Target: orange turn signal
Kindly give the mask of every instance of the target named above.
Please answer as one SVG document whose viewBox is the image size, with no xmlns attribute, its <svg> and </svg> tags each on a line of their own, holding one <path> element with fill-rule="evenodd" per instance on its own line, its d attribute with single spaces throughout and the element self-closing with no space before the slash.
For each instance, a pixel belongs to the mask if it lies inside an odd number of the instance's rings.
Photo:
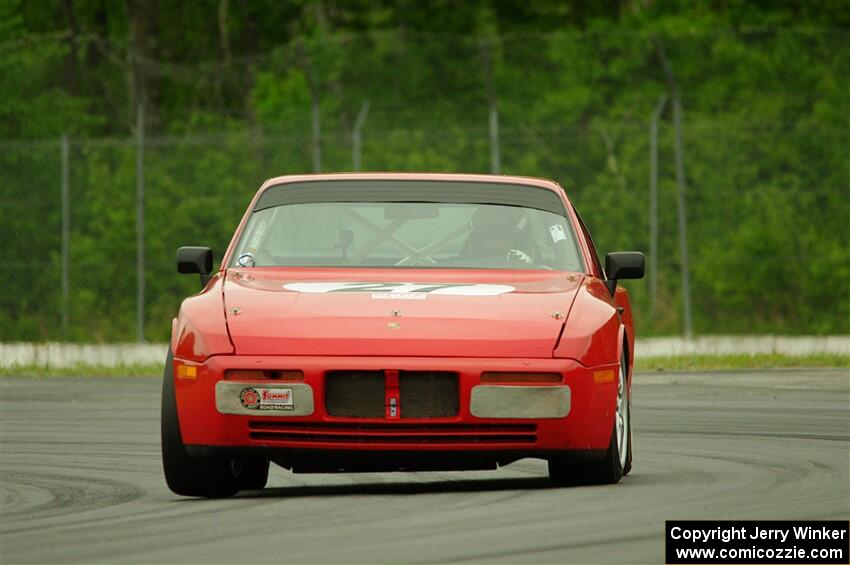
<svg viewBox="0 0 850 565">
<path fill-rule="evenodd" d="M 481 376 L 481 383 L 562 383 L 562 377 L 561 373 L 547 372 L 484 372 Z"/>
<path fill-rule="evenodd" d="M 304 380 L 303 372 L 299 370 L 257 370 L 235 369 L 225 371 L 225 379 L 232 380 L 262 380 L 299 381 Z"/>
<path fill-rule="evenodd" d="M 177 364 L 177 377 L 183 379 L 197 379 L 197 367 L 193 365 Z"/>
<path fill-rule="evenodd" d="M 594 383 L 605 383 L 614 381 L 615 371 L 611 369 L 608 370 L 594 371 L 593 376 Z"/>
</svg>

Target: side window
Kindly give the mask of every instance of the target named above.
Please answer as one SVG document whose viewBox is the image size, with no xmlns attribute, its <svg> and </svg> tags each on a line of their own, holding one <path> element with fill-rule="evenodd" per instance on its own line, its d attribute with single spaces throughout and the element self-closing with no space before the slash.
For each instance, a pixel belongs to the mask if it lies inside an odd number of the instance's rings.
<svg viewBox="0 0 850 565">
<path fill-rule="evenodd" d="M 598 273 L 600 273 L 603 279 L 606 277 L 595 246 L 588 230 L 583 220 L 575 207 L 573 205 L 573 210 L 578 218 L 581 229 L 590 249 L 593 262 L 596 268 Z"/>
</svg>

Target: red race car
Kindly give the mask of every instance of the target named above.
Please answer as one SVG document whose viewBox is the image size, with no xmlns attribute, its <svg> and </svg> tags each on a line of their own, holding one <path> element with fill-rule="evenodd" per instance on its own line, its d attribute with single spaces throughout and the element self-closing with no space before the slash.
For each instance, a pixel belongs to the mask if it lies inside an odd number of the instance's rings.
<svg viewBox="0 0 850 565">
<path fill-rule="evenodd" d="M 456 470 L 496 468 L 526 457 L 546 458 L 553 484 L 617 483 L 631 468 L 630 387 L 634 334 L 629 296 L 616 281 L 644 276 L 644 256 L 639 252 L 608 253 L 604 272 L 586 228 L 561 188 L 552 181 L 520 177 L 447 174 L 332 174 L 278 177 L 265 182 L 252 200 L 216 272 L 209 247 L 181 247 L 177 253 L 178 272 L 200 274 L 203 291 L 184 300 L 173 325 L 162 395 L 162 456 L 167 484 L 175 494 L 219 498 L 266 485 L 270 461 L 296 472 Z"/>
</svg>

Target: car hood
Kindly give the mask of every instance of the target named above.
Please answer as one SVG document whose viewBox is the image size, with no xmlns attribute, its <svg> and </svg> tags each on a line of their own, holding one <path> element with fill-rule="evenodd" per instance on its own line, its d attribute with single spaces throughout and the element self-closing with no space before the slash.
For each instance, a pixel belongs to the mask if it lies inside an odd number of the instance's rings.
<svg viewBox="0 0 850 565">
<path fill-rule="evenodd" d="M 224 302 L 229 332 L 238 355 L 322 355 L 509 357 L 550 358 L 584 275 L 546 271 L 490 271 L 363 269 L 296 269 L 254 268 L 228 270 L 224 286 Z"/>
</svg>

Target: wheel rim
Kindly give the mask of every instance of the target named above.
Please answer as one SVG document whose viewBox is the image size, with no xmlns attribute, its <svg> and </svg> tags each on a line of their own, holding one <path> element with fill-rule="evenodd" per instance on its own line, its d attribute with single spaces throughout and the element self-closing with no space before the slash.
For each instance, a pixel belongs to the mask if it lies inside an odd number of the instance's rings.
<svg viewBox="0 0 850 565">
<path fill-rule="evenodd" d="M 624 468 L 626 464 L 629 437 L 628 430 L 628 411 L 629 407 L 626 384 L 626 376 L 624 367 L 621 361 L 619 372 L 616 413 L 615 417 L 616 435 L 620 467 Z"/>
</svg>

